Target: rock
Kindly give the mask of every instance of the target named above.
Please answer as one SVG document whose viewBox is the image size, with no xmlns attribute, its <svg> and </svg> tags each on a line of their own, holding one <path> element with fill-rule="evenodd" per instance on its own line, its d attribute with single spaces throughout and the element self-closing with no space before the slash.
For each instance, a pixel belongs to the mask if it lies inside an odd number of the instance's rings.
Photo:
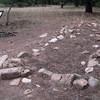
<svg viewBox="0 0 100 100">
<path fill-rule="evenodd" d="M 48 33 L 43 33 L 45 34 L 40 35 L 40 39 L 41 38 L 47 37 Z"/>
<path fill-rule="evenodd" d="M 76 38 L 76 36 L 74 35 L 70 35 L 70 38 Z"/>
<path fill-rule="evenodd" d="M 27 95 L 32 93 L 32 90 L 30 89 L 28 89 L 24 91 L 24 95 Z"/>
<path fill-rule="evenodd" d="M 7 59 L 9 60 L 5 62 L 7 63 L 3 64 L 3 68 L 6 66 L 10 68 L 14 67 L 23 66 L 24 65 L 24 61 L 23 63 L 22 59 L 18 58 L 10 58 L 12 59 Z"/>
<path fill-rule="evenodd" d="M 8 60 L 4 62 L 2 66 L 4 67 L 2 68 L 8 68 L 9 64 Z"/>
<path fill-rule="evenodd" d="M 94 37 L 95 35 L 94 34 L 90 34 L 90 37 Z"/>
<path fill-rule="evenodd" d="M 28 94 L 27 97 L 28 98 L 32 98 L 34 96 L 32 94 Z"/>
<path fill-rule="evenodd" d="M 37 49 L 32 49 L 34 57 L 35 56 L 41 55 L 40 54 L 39 50 L 40 51 L 41 50 Z"/>
<path fill-rule="evenodd" d="M 55 92 L 59 92 L 60 91 L 56 88 L 53 88 L 54 93 Z"/>
<path fill-rule="evenodd" d="M 85 61 L 82 61 L 81 64 L 82 65 L 84 66 L 86 63 Z"/>
<path fill-rule="evenodd" d="M 98 58 L 99 56 L 100 58 L 100 50 L 97 50 L 96 54 Z"/>
<path fill-rule="evenodd" d="M 51 77 L 51 81 L 53 81 L 59 84 L 61 84 L 71 86 L 72 84 L 72 83 L 76 77 L 76 75 L 74 74 L 53 74 Z"/>
<path fill-rule="evenodd" d="M 21 73 L 21 77 L 26 77 L 32 74 L 32 71 L 30 69 L 26 69 L 22 72 Z"/>
<path fill-rule="evenodd" d="M 94 45 L 91 47 L 95 48 L 99 48 L 99 45 Z"/>
<path fill-rule="evenodd" d="M 59 82 L 62 84 L 68 85 L 71 86 L 73 81 L 74 81 L 75 77 L 75 75 L 73 74 L 62 74 L 61 78 Z"/>
<path fill-rule="evenodd" d="M 7 61 L 10 63 L 15 63 L 22 64 L 22 60 L 19 58 L 12 58 Z"/>
<path fill-rule="evenodd" d="M 89 54 L 89 51 L 85 50 L 86 51 L 81 52 L 81 54 Z"/>
<path fill-rule="evenodd" d="M 96 53 L 92 53 L 94 54 L 90 55 L 89 59 L 95 59 L 95 61 L 97 57 Z"/>
<path fill-rule="evenodd" d="M 3 67 L 3 65 L 8 58 L 8 55 L 2 55 L 4 56 L 0 57 L 0 67 Z"/>
<path fill-rule="evenodd" d="M 97 62 L 95 58 L 93 59 L 89 59 L 87 66 L 88 67 L 92 67 L 98 65 L 98 60 Z"/>
<path fill-rule="evenodd" d="M 45 43 L 44 47 L 45 45 L 45 47 L 49 45 L 49 43 Z"/>
<path fill-rule="evenodd" d="M 13 59 L 9 59 L 3 63 L 3 68 L 10 68 L 17 67 L 25 65 L 24 64 L 22 60 L 18 58 L 11 58 Z"/>
<path fill-rule="evenodd" d="M 41 49 L 41 51 L 45 51 L 45 47 L 41 47 L 40 51 Z M 39 52 L 39 54 L 40 54 L 40 53 Z"/>
<path fill-rule="evenodd" d="M 87 73 L 93 72 L 94 68 L 92 67 L 87 67 L 85 70 L 86 74 Z"/>
<path fill-rule="evenodd" d="M 22 81 L 24 83 L 31 83 L 32 80 L 27 78 L 23 78 Z"/>
<path fill-rule="evenodd" d="M 96 41 L 100 41 L 100 37 L 96 37 L 95 39 Z"/>
<path fill-rule="evenodd" d="M 90 23 L 95 27 L 97 27 L 97 23 Z"/>
<path fill-rule="evenodd" d="M 17 67 L 21 65 L 17 63 L 8 63 L 8 66 L 6 67 L 10 68 Z"/>
<path fill-rule="evenodd" d="M 13 67 L 15 68 L 10 68 L 0 69 L 0 78 L 5 80 L 17 78 L 21 76 L 21 73 L 24 69 L 21 67 Z"/>
<path fill-rule="evenodd" d="M 82 33 L 77 33 L 75 34 L 80 35 Z"/>
<path fill-rule="evenodd" d="M 9 85 L 14 86 L 18 86 L 20 84 L 21 78 L 17 78 L 17 79 L 12 80 Z"/>
<path fill-rule="evenodd" d="M 59 49 L 59 47 L 55 47 L 52 49 L 57 50 Z"/>
<path fill-rule="evenodd" d="M 39 52 L 41 50 L 37 49 L 32 49 L 33 52 Z"/>
<path fill-rule="evenodd" d="M 96 32 L 98 30 L 96 29 L 92 29 L 92 31 Z"/>
<path fill-rule="evenodd" d="M 61 80 L 62 76 L 62 74 L 52 74 L 51 79 L 51 80 L 56 82 Z"/>
<path fill-rule="evenodd" d="M 36 83 L 36 87 L 40 88 L 41 86 L 37 84 Z"/>
<path fill-rule="evenodd" d="M 53 72 L 47 70 L 43 68 L 41 69 L 37 72 L 45 74 L 49 76 L 52 76 Z"/>
<path fill-rule="evenodd" d="M 74 30 L 72 29 L 68 29 L 68 32 L 72 33 Z"/>
<path fill-rule="evenodd" d="M 99 84 L 99 80 L 91 76 L 88 81 L 89 86 L 91 87 L 95 87 Z"/>
<path fill-rule="evenodd" d="M 65 30 L 65 27 L 62 27 L 60 31 L 60 34 L 63 34 Z"/>
<path fill-rule="evenodd" d="M 53 39 L 49 40 L 50 43 L 54 43 L 58 41 L 58 39 L 56 38 L 51 38 Z"/>
<path fill-rule="evenodd" d="M 20 52 L 17 56 L 19 58 L 31 58 L 33 56 L 31 54 L 25 51 Z"/>
<path fill-rule="evenodd" d="M 83 89 L 88 85 L 88 81 L 84 79 L 76 79 L 75 81 L 74 79 L 73 86 L 78 89 Z"/>
<path fill-rule="evenodd" d="M 64 36 L 62 35 L 60 35 L 56 37 L 60 40 L 64 39 Z"/>
</svg>

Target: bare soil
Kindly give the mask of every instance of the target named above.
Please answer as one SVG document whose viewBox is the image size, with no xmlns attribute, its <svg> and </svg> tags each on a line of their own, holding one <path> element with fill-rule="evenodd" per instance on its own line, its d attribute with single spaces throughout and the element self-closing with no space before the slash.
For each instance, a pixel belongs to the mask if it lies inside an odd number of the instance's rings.
<svg viewBox="0 0 100 100">
<path fill-rule="evenodd" d="M 0 32 L 12 32 L 16 33 L 16 36 L 10 37 L 0 38 L 0 55 L 8 54 L 10 58 L 11 57 L 16 57 L 17 54 L 22 51 L 27 51 L 32 52 L 32 49 L 41 49 L 44 45 L 44 44 L 48 42 L 49 39 L 60 34 L 59 32 L 62 26 L 68 25 L 69 27 L 73 27 L 73 29 L 80 29 L 80 35 L 76 35 L 76 39 L 70 39 L 69 37 L 69 33 L 68 35 L 64 34 L 65 38 L 62 40 L 52 44 L 52 43 L 48 46 L 46 47 L 44 51 L 41 51 L 41 53 L 38 57 L 34 57 L 34 61 L 28 65 L 31 67 L 44 68 L 45 68 L 55 73 L 77 73 L 83 75 L 85 74 L 84 69 L 87 67 L 80 65 L 81 61 L 85 61 L 87 62 L 90 55 L 91 54 L 100 48 L 93 48 L 92 45 L 97 44 L 100 46 L 100 41 L 96 41 L 94 37 L 90 37 L 90 34 L 94 34 L 94 36 L 97 32 L 100 36 L 100 9 L 95 8 L 94 11 L 95 12 L 93 15 L 89 15 L 84 13 L 84 8 L 65 7 L 64 9 L 60 9 L 60 7 L 56 6 L 52 6 L 48 7 L 43 7 L 17 8 L 13 8 L 10 15 L 10 21 L 9 26 L 5 26 L 6 18 L 6 14 L 7 8 L 0 8 L 5 10 L 5 11 L 4 15 L 0 19 Z M 32 80 L 32 84 L 22 84 L 22 83 L 18 86 L 9 86 L 9 84 L 10 80 L 6 81 L 0 81 L 0 100 L 100 100 L 100 88 L 90 88 L 90 87 L 84 90 L 77 90 L 72 87 L 68 88 L 67 90 L 61 89 L 58 91 L 53 91 L 53 88 L 57 88 L 52 85 L 48 79 L 42 76 L 40 76 L 36 73 L 35 73 L 31 76 Z M 94 72 L 88 75 L 91 75 L 99 79 L 100 79 L 100 68 L 96 67 Z M 29 98 L 25 95 L 23 94 L 26 89 L 33 89 L 32 96 L 33 97 Z M 44 33 L 48 33 L 48 36 L 45 38 L 38 37 Z M 89 26 L 87 25 L 92 23 L 97 23 L 98 25 L 97 27 Z M 80 53 L 86 50 L 87 50 L 91 53 L 89 54 L 83 54 L 83 55 Z M 81 27 L 77 27 L 77 26 L 82 20 L 84 23 Z M 59 49 L 54 51 L 53 47 L 59 47 Z M 36 87 L 36 84 L 39 84 L 41 86 L 40 88 Z M 97 31 L 96 32 L 92 31 L 92 29 L 96 29 Z"/>
</svg>

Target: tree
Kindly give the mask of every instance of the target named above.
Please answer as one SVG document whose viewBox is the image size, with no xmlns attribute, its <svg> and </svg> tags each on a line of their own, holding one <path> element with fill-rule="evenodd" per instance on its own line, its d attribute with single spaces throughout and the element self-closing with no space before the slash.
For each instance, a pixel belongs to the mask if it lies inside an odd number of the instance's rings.
<svg viewBox="0 0 100 100">
<path fill-rule="evenodd" d="M 10 0 L 12 1 L 8 1 L 10 5 L 9 9 L 7 13 L 7 15 L 6 26 L 8 26 L 9 22 L 10 13 L 12 6 L 13 8 L 14 0 Z"/>
<path fill-rule="evenodd" d="M 74 0 L 74 3 L 76 7 L 78 7 L 80 2 L 80 0 Z"/>
<path fill-rule="evenodd" d="M 85 0 L 85 12 L 88 13 L 92 13 L 93 11 L 92 6 L 93 8 L 93 0 Z"/>
</svg>

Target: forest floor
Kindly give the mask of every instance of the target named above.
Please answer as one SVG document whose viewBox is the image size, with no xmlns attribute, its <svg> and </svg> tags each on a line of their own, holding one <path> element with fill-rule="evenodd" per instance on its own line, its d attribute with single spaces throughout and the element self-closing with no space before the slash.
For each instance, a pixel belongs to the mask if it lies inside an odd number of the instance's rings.
<svg viewBox="0 0 100 100">
<path fill-rule="evenodd" d="M 0 19 L 0 32 L 6 32 L 15 33 L 16 36 L 6 37 L 4 37 L 0 38 L 0 55 L 8 54 L 10 58 L 11 57 L 16 57 L 16 55 L 22 51 L 25 51 L 32 52 L 32 49 L 39 49 L 40 51 L 40 55 L 38 56 L 34 56 L 34 61 L 30 66 L 34 66 L 38 68 L 45 68 L 55 73 L 59 73 L 63 74 L 68 73 L 76 73 L 82 75 L 86 74 L 85 73 L 84 71 L 86 67 L 86 65 L 81 65 L 82 60 L 83 61 L 88 62 L 89 56 L 95 52 L 99 49 L 100 49 L 100 41 L 96 41 L 96 34 L 100 35 L 100 9 L 95 7 L 94 11 L 95 13 L 91 15 L 87 14 L 84 13 L 84 9 L 83 7 L 77 8 L 68 6 L 63 9 L 57 6 L 51 6 L 49 7 L 40 7 L 16 8 L 12 8 L 10 16 L 10 19 L 9 26 L 5 26 L 6 18 L 6 14 L 7 8 L 0 8 L 1 9 L 5 11 L 3 16 Z M 29 84 L 25 84 L 21 83 L 20 85 L 16 86 L 10 86 L 9 83 L 11 80 L 4 81 L 0 80 L 0 100 L 100 100 L 100 92 L 99 88 L 92 88 L 88 87 L 88 88 L 83 90 L 79 90 L 72 88 L 67 89 L 69 90 L 65 90 L 61 89 L 57 91 L 56 90 L 54 91 L 52 85 L 46 78 L 40 76 L 36 73 L 35 73 L 31 76 L 32 82 Z M 97 66 L 93 72 L 88 75 L 90 75 L 100 80 L 100 68 L 98 67 Z M 49 40 L 62 34 L 64 38 L 54 43 L 50 43 L 48 44 L 50 45 L 46 46 L 44 45 L 47 44 Z M 64 26 L 67 26 L 67 28 L 73 31 L 74 29 L 73 35 L 59 32 Z M 24 91 L 28 89 L 32 89 L 32 91 L 31 95 L 26 95 L 25 96 Z M 89 51 L 89 54 L 80 54 L 85 50 Z M 40 36 L 45 33 L 47 36 L 42 37 Z M 97 45 L 97 47 L 94 46 Z"/>
</svg>

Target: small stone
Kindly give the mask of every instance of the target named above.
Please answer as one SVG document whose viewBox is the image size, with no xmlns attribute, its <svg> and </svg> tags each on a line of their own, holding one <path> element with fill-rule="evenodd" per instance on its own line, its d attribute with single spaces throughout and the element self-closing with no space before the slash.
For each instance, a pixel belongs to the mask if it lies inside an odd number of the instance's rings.
<svg viewBox="0 0 100 100">
<path fill-rule="evenodd" d="M 32 93 L 32 90 L 30 89 L 28 89 L 24 91 L 24 95 L 27 95 Z"/>
<path fill-rule="evenodd" d="M 29 53 L 25 51 L 20 52 L 17 56 L 19 58 L 29 58 L 33 56 Z"/>
<path fill-rule="evenodd" d="M 98 60 L 97 62 L 95 58 L 93 59 L 89 59 L 87 66 L 88 67 L 92 67 L 98 65 Z"/>
<path fill-rule="evenodd" d="M 57 88 L 53 88 L 53 91 L 58 92 L 59 90 Z"/>
<path fill-rule="evenodd" d="M 37 72 L 45 74 L 49 76 L 50 76 L 54 73 L 50 71 L 49 71 L 44 68 L 42 68 Z"/>
<path fill-rule="evenodd" d="M 82 65 L 84 66 L 86 63 L 85 61 L 82 61 L 81 64 Z"/>
<path fill-rule="evenodd" d="M 95 87 L 99 84 L 99 80 L 91 76 L 88 81 L 90 87 Z"/>
<path fill-rule="evenodd" d="M 100 37 L 94 38 L 96 39 L 96 41 L 100 41 Z"/>
<path fill-rule="evenodd" d="M 28 98 L 32 98 L 34 96 L 32 94 L 28 94 L 27 97 Z"/>
<path fill-rule="evenodd" d="M 99 48 L 99 45 L 94 45 L 91 47 L 95 48 Z"/>
<path fill-rule="evenodd" d="M 45 47 L 49 45 L 49 43 L 45 43 Z"/>
<path fill-rule="evenodd" d="M 92 31 L 96 32 L 97 30 L 96 29 L 92 29 Z"/>
<path fill-rule="evenodd" d="M 20 84 L 21 78 L 17 78 L 17 79 L 12 80 L 9 85 L 14 86 L 18 86 Z"/>
<path fill-rule="evenodd" d="M 56 37 L 60 40 L 64 39 L 64 36 L 62 35 L 60 35 Z"/>
<path fill-rule="evenodd" d="M 8 58 L 8 55 L 2 55 L 4 56 L 0 57 L 0 67 L 3 67 L 3 65 Z"/>
<path fill-rule="evenodd" d="M 70 38 L 76 38 L 76 36 L 74 35 L 70 35 Z"/>
<path fill-rule="evenodd" d="M 80 35 L 82 33 L 77 33 L 75 34 Z"/>
<path fill-rule="evenodd" d="M 41 50 L 37 49 L 32 49 L 33 52 L 39 52 Z"/>
<path fill-rule="evenodd" d="M 81 54 L 89 54 L 89 51 L 85 50 L 86 51 L 81 52 Z"/>
<path fill-rule="evenodd" d="M 40 54 L 39 50 L 40 51 L 41 50 L 37 49 L 32 49 L 34 57 L 35 56 L 41 55 Z"/>
<path fill-rule="evenodd" d="M 83 79 L 76 79 L 78 80 L 74 80 L 73 85 L 75 87 L 78 89 L 84 89 L 88 84 L 87 80 Z"/>
<path fill-rule="evenodd" d="M 36 83 L 36 87 L 40 88 L 41 86 L 37 84 Z"/>
<path fill-rule="evenodd" d="M 41 51 L 45 51 L 45 48 L 43 47 L 41 47 Z"/>
<path fill-rule="evenodd" d="M 53 39 L 49 40 L 50 43 L 54 43 L 58 41 L 58 39 L 56 38 L 51 38 Z"/>
<path fill-rule="evenodd" d="M 87 73 L 93 72 L 94 68 L 92 67 L 87 67 L 85 70 L 86 74 Z"/>
<path fill-rule="evenodd" d="M 57 50 L 59 49 L 59 47 L 55 47 L 52 49 Z"/>
<path fill-rule="evenodd" d="M 51 80 L 54 81 L 60 81 L 61 77 L 62 79 L 62 74 L 54 74 L 51 76 Z"/>
<path fill-rule="evenodd" d="M 95 27 L 97 27 L 97 23 L 90 23 Z"/>
<path fill-rule="evenodd" d="M 21 73 L 22 78 L 23 77 L 27 77 L 27 76 L 31 75 L 31 70 L 27 69 L 26 69 L 22 72 Z"/>
<path fill-rule="evenodd" d="M 94 37 L 94 34 L 90 34 L 90 37 Z"/>
<path fill-rule="evenodd" d="M 45 34 L 40 35 L 40 39 L 41 38 L 47 37 L 48 33 L 43 33 Z"/>
<path fill-rule="evenodd" d="M 22 81 L 24 83 L 31 83 L 32 81 L 32 80 L 27 78 L 23 78 Z"/>
<path fill-rule="evenodd" d="M 71 33 L 75 30 L 70 29 L 67 30 Z"/>
<path fill-rule="evenodd" d="M 99 56 L 100 58 L 100 50 L 97 50 L 96 54 L 98 58 Z"/>
</svg>

